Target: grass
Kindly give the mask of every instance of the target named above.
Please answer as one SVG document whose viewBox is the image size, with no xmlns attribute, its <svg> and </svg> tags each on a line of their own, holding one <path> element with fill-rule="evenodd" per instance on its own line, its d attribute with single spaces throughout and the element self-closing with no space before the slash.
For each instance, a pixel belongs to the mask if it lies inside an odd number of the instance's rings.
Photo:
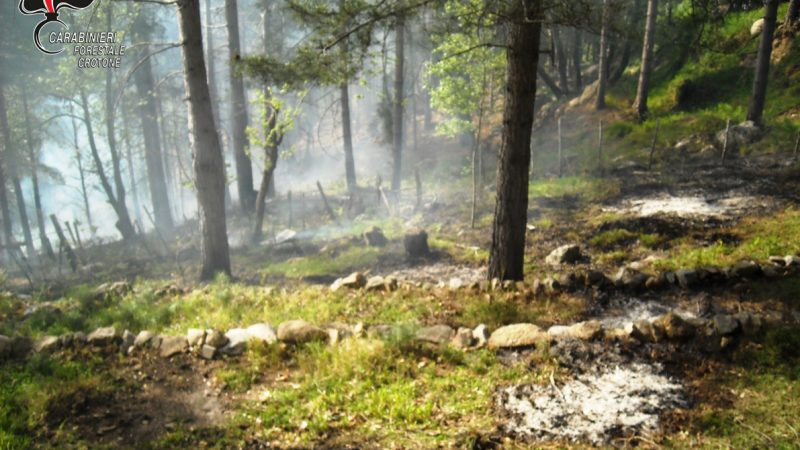
<svg viewBox="0 0 800 450">
<path fill-rule="evenodd" d="M 589 202 L 597 201 L 607 197 L 618 191 L 619 187 L 613 180 L 580 176 L 570 176 L 568 177 L 556 178 L 540 180 L 535 180 L 529 184 L 529 197 L 532 199 L 539 197 L 546 198 L 555 198 L 569 196 L 578 196 Z"/>
</svg>

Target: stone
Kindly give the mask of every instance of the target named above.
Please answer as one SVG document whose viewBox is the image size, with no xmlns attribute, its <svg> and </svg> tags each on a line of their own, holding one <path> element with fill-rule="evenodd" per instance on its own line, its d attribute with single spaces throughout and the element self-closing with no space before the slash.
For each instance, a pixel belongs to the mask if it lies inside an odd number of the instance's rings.
<svg viewBox="0 0 800 450">
<path fill-rule="evenodd" d="M 376 247 L 382 247 L 386 245 L 388 241 L 383 232 L 379 227 L 374 226 L 363 233 L 363 237 L 366 245 Z"/>
<path fill-rule="evenodd" d="M 628 267 L 621 267 L 612 279 L 613 282 L 616 287 L 636 291 L 640 290 L 645 286 L 648 276 L 638 271 Z"/>
<path fill-rule="evenodd" d="M 779 267 L 787 266 L 785 257 L 781 256 L 770 256 L 768 259 L 771 263 Z"/>
<path fill-rule="evenodd" d="M 52 353 L 60 349 L 61 345 L 61 342 L 58 336 L 46 336 L 39 339 L 34 343 L 34 351 L 38 353 L 43 353 L 47 354 Z"/>
<path fill-rule="evenodd" d="M 662 274 L 648 277 L 645 283 L 645 288 L 649 290 L 653 290 L 660 289 L 666 285 L 666 277 Z"/>
<path fill-rule="evenodd" d="M 699 277 L 697 271 L 693 269 L 680 269 L 675 272 L 675 278 L 677 282 L 681 287 L 685 289 L 689 289 L 695 285 L 699 281 Z"/>
<path fill-rule="evenodd" d="M 784 257 L 785 261 L 785 265 L 788 267 L 796 266 L 800 265 L 800 257 L 792 255 L 788 255 Z"/>
<path fill-rule="evenodd" d="M 441 325 L 436 325 L 422 328 L 417 331 L 415 335 L 416 339 L 420 341 L 441 345 L 450 342 L 456 332 L 449 326 L 440 324 Z"/>
<path fill-rule="evenodd" d="M 296 231 L 289 229 L 284 229 L 275 236 L 275 243 L 280 244 L 293 241 L 297 235 Z"/>
<path fill-rule="evenodd" d="M 459 327 L 452 339 L 451 344 L 454 348 L 463 350 L 472 347 L 474 340 L 473 334 L 473 330 L 465 327 Z"/>
<path fill-rule="evenodd" d="M 569 327 L 569 335 L 579 340 L 588 341 L 594 340 L 602 336 L 603 330 L 601 323 L 596 320 L 590 320 L 588 321 L 579 322 Z"/>
<path fill-rule="evenodd" d="M 762 273 L 766 278 L 777 278 L 783 275 L 783 272 L 773 266 L 763 266 L 761 267 Z"/>
<path fill-rule="evenodd" d="M 546 277 L 542 282 L 543 289 L 546 294 L 555 294 L 560 291 L 562 287 L 561 283 L 557 280 L 551 277 Z"/>
<path fill-rule="evenodd" d="M 203 345 L 200 350 L 199 354 L 201 358 L 208 360 L 213 360 L 215 357 L 217 353 L 217 348 L 209 345 Z"/>
<path fill-rule="evenodd" d="M 490 283 L 490 287 L 491 291 L 497 291 L 501 289 L 502 289 L 502 282 L 499 278 L 495 277 L 494 279 L 493 277 Z"/>
<path fill-rule="evenodd" d="M 11 354 L 11 340 L 8 336 L 0 335 L 0 360 L 5 358 Z"/>
<path fill-rule="evenodd" d="M 199 347 L 203 345 L 206 334 L 205 330 L 192 328 L 187 331 L 187 341 L 189 346 L 195 348 Z"/>
<path fill-rule="evenodd" d="M 485 324 L 480 324 L 472 330 L 472 335 L 475 342 L 475 346 L 479 347 L 483 347 L 487 345 L 490 334 L 488 328 Z"/>
<path fill-rule="evenodd" d="M 464 283 L 462 279 L 460 278 L 454 277 L 449 280 L 448 285 L 449 289 L 452 290 L 458 290 L 464 287 Z"/>
<path fill-rule="evenodd" d="M 119 342 L 121 338 L 118 331 L 113 327 L 106 327 L 104 328 L 99 328 L 88 335 L 87 339 L 88 343 L 94 346 L 98 346 L 98 347 L 111 345 Z"/>
<path fill-rule="evenodd" d="M 365 291 L 383 291 L 387 290 L 386 281 L 382 276 L 373 276 L 368 279 L 365 286 Z"/>
<path fill-rule="evenodd" d="M 214 329 L 206 330 L 205 344 L 217 348 L 222 348 L 227 345 L 229 341 L 227 337 L 219 331 Z"/>
<path fill-rule="evenodd" d="M 657 320 L 659 324 L 664 331 L 664 333 L 668 339 L 681 341 L 690 338 L 694 333 L 694 327 L 685 321 L 683 318 L 671 311 L 666 314 Z"/>
<path fill-rule="evenodd" d="M 532 346 L 548 340 L 548 335 L 537 326 L 533 324 L 524 323 L 508 325 L 496 330 L 492 333 L 488 341 L 488 347 L 493 349 L 502 348 L 510 348 Z"/>
<path fill-rule="evenodd" d="M 335 292 L 341 288 L 359 289 L 365 286 L 367 282 L 366 277 L 362 274 L 358 272 L 354 272 L 346 277 L 338 279 L 330 286 L 331 290 Z"/>
<path fill-rule="evenodd" d="M 123 333 L 122 336 L 122 344 L 121 346 L 124 351 L 126 351 L 133 346 L 135 341 L 136 337 L 133 333 L 126 329 Z"/>
<path fill-rule="evenodd" d="M 751 37 L 755 37 L 761 35 L 764 25 L 764 18 L 759 18 L 751 25 L 750 32 Z"/>
<path fill-rule="evenodd" d="M 116 282 L 104 283 L 97 287 L 94 294 L 98 297 L 121 296 L 125 295 L 132 290 L 132 286 L 128 282 L 122 281 L 118 281 Z"/>
<path fill-rule="evenodd" d="M 554 338 L 568 337 L 569 335 L 570 327 L 563 325 L 552 325 L 547 331 L 548 335 Z"/>
<path fill-rule="evenodd" d="M 328 336 L 326 332 L 320 328 L 313 325 L 303 320 L 290 320 L 279 325 L 277 335 L 278 340 L 285 343 L 294 344 L 300 344 L 318 341 L 324 341 Z"/>
<path fill-rule="evenodd" d="M 249 327 L 246 330 L 248 334 L 248 340 L 254 340 L 270 344 L 277 342 L 277 337 L 274 329 L 270 325 L 261 323 L 262 324 L 256 324 Z"/>
<path fill-rule="evenodd" d="M 10 341 L 9 356 L 13 358 L 19 358 L 24 357 L 32 351 L 34 346 L 34 342 L 30 338 L 23 336 L 14 336 Z"/>
<path fill-rule="evenodd" d="M 235 328 L 227 331 L 224 336 L 227 341 L 228 341 L 226 345 L 220 348 L 218 347 L 221 353 L 232 356 L 241 355 L 246 349 L 250 336 L 246 329 L 239 328 Z"/>
<path fill-rule="evenodd" d="M 135 339 L 133 343 L 134 347 L 138 348 L 142 348 L 146 345 L 150 344 L 155 335 L 149 331 L 144 330 L 139 332 Z"/>
<path fill-rule="evenodd" d="M 545 263 L 552 266 L 556 266 L 568 264 L 575 264 L 585 259 L 586 259 L 578 245 L 574 244 L 568 244 L 559 247 L 552 251 L 545 259 Z"/>
<path fill-rule="evenodd" d="M 756 263 L 752 261 L 740 261 L 734 265 L 731 271 L 732 276 L 736 277 L 741 278 L 753 279 L 759 277 L 763 274 L 761 267 Z"/>
<path fill-rule="evenodd" d="M 732 316 L 738 321 L 743 333 L 750 336 L 755 335 L 761 331 L 762 325 L 761 317 L 757 315 L 752 314 L 749 312 L 740 312 Z"/>
<path fill-rule="evenodd" d="M 718 314 L 713 317 L 712 321 L 714 329 L 718 335 L 723 336 L 732 334 L 737 331 L 739 327 L 739 323 L 733 316 L 724 314 Z"/>
<path fill-rule="evenodd" d="M 590 270 L 586 272 L 585 282 L 586 280 L 587 285 L 592 286 L 600 286 L 606 284 L 608 280 L 604 273 L 600 271 L 594 270 Z"/>
<path fill-rule="evenodd" d="M 422 230 L 412 230 L 405 235 L 403 240 L 405 249 L 408 256 L 412 258 L 420 258 L 430 255 L 430 250 L 428 244 L 428 235 L 426 231 Z"/>
<path fill-rule="evenodd" d="M 367 331 L 367 337 L 374 339 L 391 339 L 399 334 L 399 329 L 393 326 L 385 324 L 378 324 L 380 325 L 370 326 Z"/>
<path fill-rule="evenodd" d="M 633 323 L 631 327 L 630 333 L 631 337 L 640 341 L 641 342 L 649 342 L 653 341 L 654 332 L 652 324 L 647 320 L 642 319 Z"/>
<path fill-rule="evenodd" d="M 736 152 L 744 146 L 751 144 L 759 140 L 762 135 L 762 131 L 753 121 L 746 121 L 739 124 L 731 126 L 728 135 L 728 152 Z M 725 143 L 726 130 L 723 127 L 715 136 L 716 144 L 720 149 L 724 147 Z"/>
<path fill-rule="evenodd" d="M 189 349 L 189 345 L 186 336 L 165 336 L 162 340 L 160 348 L 160 353 L 162 357 L 169 358 L 178 354 L 185 352 Z"/>
</svg>

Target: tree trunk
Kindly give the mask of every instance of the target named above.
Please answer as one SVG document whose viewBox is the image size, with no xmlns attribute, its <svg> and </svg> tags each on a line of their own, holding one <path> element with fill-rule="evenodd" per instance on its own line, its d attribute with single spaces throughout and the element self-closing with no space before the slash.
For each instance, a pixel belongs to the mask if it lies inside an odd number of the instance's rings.
<svg viewBox="0 0 800 450">
<path fill-rule="evenodd" d="M 252 212 L 254 207 L 256 194 L 253 188 L 253 177 L 251 160 L 246 151 L 249 144 L 246 132 L 248 122 L 243 77 L 236 72 L 235 63 L 240 57 L 240 42 L 237 0 L 225 0 L 225 11 L 228 36 L 230 92 L 231 103 L 232 139 L 233 152 L 235 159 L 240 206 L 243 212 L 248 213 Z"/>
<path fill-rule="evenodd" d="M 794 26 L 800 19 L 800 0 L 791 0 L 789 5 L 785 19 L 785 24 L 788 26 Z"/>
<path fill-rule="evenodd" d="M 583 89 L 582 71 L 581 67 L 583 51 L 582 38 L 582 33 L 579 28 L 575 28 L 573 38 L 573 49 L 572 54 L 573 60 L 572 62 L 575 79 L 574 77 L 576 93 L 580 94 Z"/>
<path fill-rule="evenodd" d="M 519 22 L 508 23 L 507 73 L 506 100 L 504 109 L 502 138 L 497 171 L 497 195 L 495 208 L 488 274 L 489 278 L 522 280 L 528 203 L 528 171 L 531 156 L 530 149 L 535 97 L 541 26 L 541 0 L 524 0 L 514 3 L 517 7 L 508 15 Z"/>
<path fill-rule="evenodd" d="M 598 84 L 597 95 L 595 105 L 595 109 L 599 111 L 606 108 L 606 103 L 605 99 L 607 86 L 609 61 L 608 54 L 608 0 L 603 0 L 602 13 L 602 19 L 600 40 L 598 78 Z"/>
<path fill-rule="evenodd" d="M 117 198 L 105 172 L 104 168 L 95 139 L 90 112 L 88 106 L 88 100 L 84 89 L 80 88 L 81 105 L 83 112 L 83 119 L 86 127 L 86 131 L 89 145 L 96 172 L 101 182 L 101 186 L 118 218 L 116 226 L 125 240 L 135 237 L 135 232 L 126 208 L 120 204 Z"/>
<path fill-rule="evenodd" d="M 27 256 L 31 258 L 35 256 L 35 251 L 33 243 L 32 235 L 24 197 L 22 190 L 20 179 L 15 176 L 12 180 L 16 197 L 17 205 L 19 212 L 19 219 L 23 233 Z"/>
<path fill-rule="evenodd" d="M 188 127 L 190 139 L 194 152 L 194 171 L 200 219 L 202 266 L 200 278 L 207 281 L 219 273 L 230 274 L 230 262 L 225 215 L 224 195 L 225 185 L 222 155 L 213 117 L 203 51 L 199 5 L 199 0 L 177 0 L 178 18 L 183 50 L 183 65 L 186 90 L 188 98 Z"/>
<path fill-rule="evenodd" d="M 345 162 L 346 180 L 348 189 L 351 193 L 355 191 L 357 184 L 354 159 L 353 150 L 351 124 L 348 83 L 345 80 L 340 86 L 340 96 L 342 115 L 343 143 L 344 143 Z"/>
<path fill-rule="evenodd" d="M 11 141 L 9 128 L 7 118 L 7 113 L 4 94 L 2 85 L 0 88 L 0 130 L 4 137 L 4 148 L 2 153 L 0 153 L 0 209 L 2 215 L 4 243 L 9 246 L 14 242 L 10 210 L 7 191 L 5 173 L 6 168 L 4 164 L 7 156 L 11 150 Z"/>
<path fill-rule="evenodd" d="M 38 158 L 34 146 L 31 125 L 31 120 L 27 96 L 27 90 L 23 85 L 22 90 L 23 111 L 26 127 L 26 135 L 28 156 L 31 166 L 31 177 L 33 189 L 34 201 L 40 245 L 40 250 L 51 259 L 55 259 L 55 255 L 53 251 L 51 243 L 46 233 L 46 224 L 42 205 L 38 179 Z"/>
<path fill-rule="evenodd" d="M 561 34 L 561 30 L 559 26 L 553 26 L 552 32 L 555 45 L 554 45 L 556 53 L 556 66 L 559 79 L 559 86 L 565 95 L 569 95 L 569 89 L 567 67 L 567 59 L 563 37 Z"/>
<path fill-rule="evenodd" d="M 658 8 L 658 0 L 648 0 L 647 16 L 646 21 L 643 45 L 641 67 L 637 91 L 637 95 L 634 103 L 634 107 L 640 120 L 644 120 L 648 112 L 647 100 L 648 102 L 649 84 L 653 63 L 653 53 L 656 23 Z"/>
<path fill-rule="evenodd" d="M 212 24 L 211 0 L 205 0 L 205 14 L 206 22 L 205 26 L 206 48 L 206 57 L 209 91 L 214 117 L 214 122 L 218 128 L 221 126 L 219 114 L 219 109 L 217 106 L 219 96 L 217 86 L 216 67 L 214 54 L 215 46 L 214 36 Z M 231 204 L 231 199 L 230 188 L 228 184 L 229 179 L 227 172 L 227 167 L 223 167 L 223 172 L 225 175 L 226 184 L 225 189 L 225 201 L 228 206 Z M 224 143 L 220 142 L 223 153 L 223 161 L 225 153 Z M 177 188 L 178 194 L 180 194 L 180 188 Z"/>
<path fill-rule="evenodd" d="M 266 140 L 264 149 L 265 155 L 265 160 L 261 183 L 256 202 L 256 208 L 255 223 L 252 236 L 252 242 L 256 243 L 260 242 L 262 236 L 263 220 L 265 213 L 265 205 L 268 192 L 273 181 L 273 176 L 277 163 L 279 154 L 278 151 L 282 136 L 274 136 L 273 131 L 275 128 L 279 111 L 273 110 L 270 118 L 266 124 L 265 135 L 270 137 Z M 270 93 L 265 88 L 265 101 L 268 101 Z"/>
<path fill-rule="evenodd" d="M 392 189 L 396 202 L 400 197 L 402 166 L 403 134 L 403 111 L 404 89 L 404 37 L 405 19 L 402 14 L 397 17 L 397 21 L 395 27 L 395 72 L 393 128 L 393 164 Z"/>
<path fill-rule="evenodd" d="M 752 92 L 748 112 L 747 119 L 754 122 L 759 126 L 763 124 L 763 111 L 765 103 L 772 48 L 773 37 L 776 25 L 777 15 L 780 0 L 767 0 L 765 8 L 764 22 L 759 46 Z"/>
<path fill-rule="evenodd" d="M 141 204 L 139 198 L 134 166 L 133 149 L 130 140 L 130 134 L 128 128 L 126 127 L 123 134 L 123 139 L 125 146 L 125 156 L 128 162 L 127 166 L 128 168 L 128 174 L 130 190 L 132 195 L 134 220 L 141 225 L 142 223 L 143 225 Z M 130 121 L 126 121 L 126 123 L 130 123 Z"/>
<path fill-rule="evenodd" d="M 157 120 L 158 115 L 154 97 L 155 93 L 155 86 L 150 59 L 146 57 L 135 73 L 135 81 L 137 92 L 140 98 L 139 103 L 139 111 L 144 141 L 145 159 L 147 169 L 148 181 L 154 216 L 155 226 L 162 234 L 170 235 L 174 226 L 171 211 L 167 185 L 163 165 L 161 140 Z M 140 15 L 137 32 L 141 42 L 148 42 L 150 38 L 150 31 L 144 17 Z M 147 53 L 149 47 L 145 45 L 143 53 Z"/>
</svg>

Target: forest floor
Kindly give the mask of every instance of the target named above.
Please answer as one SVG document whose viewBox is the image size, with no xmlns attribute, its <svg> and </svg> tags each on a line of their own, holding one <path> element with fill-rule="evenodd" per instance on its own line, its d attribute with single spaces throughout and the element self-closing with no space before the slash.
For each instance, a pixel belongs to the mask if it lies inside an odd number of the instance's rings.
<svg viewBox="0 0 800 450">
<path fill-rule="evenodd" d="M 483 279 L 490 232 L 491 212 L 486 194 L 474 229 L 470 228 L 468 197 L 456 188 L 426 195 L 421 209 L 406 208 L 389 217 L 378 202 L 339 227 L 329 224 L 312 204 L 306 223 L 291 242 L 241 246 L 233 249 L 234 278 L 201 285 L 190 280 L 196 269 L 196 244 L 183 242 L 158 261 L 143 250 L 120 257 L 118 243 L 83 251 L 84 271 L 52 278 L 31 291 L 25 278 L 9 275 L 0 304 L 0 334 L 38 337 L 110 326 L 184 336 L 187 328 L 229 328 L 301 318 L 315 324 L 397 325 L 399 332 L 388 340 L 369 337 L 345 340 L 336 345 L 251 345 L 244 356 L 206 361 L 186 353 L 168 359 L 146 352 L 129 355 L 85 349 L 4 362 L 0 374 L 0 448 L 54 447 L 75 448 L 513 448 L 579 446 L 706 447 L 794 447 L 800 443 L 800 403 L 797 398 L 800 357 L 800 276 L 634 293 L 579 290 L 549 296 L 531 292 L 449 288 L 454 277 L 466 284 Z M 567 270 L 599 270 L 611 277 L 622 265 L 653 274 L 674 269 L 731 265 L 746 258 L 764 262 L 771 256 L 800 254 L 800 170 L 770 157 L 750 157 L 733 160 L 725 166 L 710 162 L 648 170 L 635 164 L 620 164 L 602 178 L 583 176 L 537 180 L 531 184 L 526 282 L 558 275 Z M 622 323 L 655 316 L 673 309 L 699 315 L 702 309 L 725 313 L 752 312 L 776 317 L 765 329 L 722 352 L 708 353 L 690 344 L 649 344 L 631 348 L 605 342 L 520 351 L 462 350 L 418 343 L 412 336 L 419 327 L 437 324 L 471 327 L 484 323 L 492 330 L 510 323 L 530 322 L 545 328 L 594 318 Z M 565 398 L 589 386 L 599 406 L 638 396 L 643 400 L 615 420 L 645 417 L 634 427 L 603 428 L 601 433 L 529 432 L 508 409 L 508 392 L 546 398 L 545 392 Z M 404 279 L 396 292 L 330 291 L 331 281 L 355 271 Z M 405 257 L 401 236 L 413 226 L 427 229 L 433 253 L 428 259 L 411 261 Z M 564 243 L 579 243 L 589 259 L 567 269 L 544 265 L 545 255 Z M 361 232 L 380 225 L 390 242 L 384 247 L 365 246 Z M 97 296 L 99 283 L 128 280 L 132 288 Z M 286 205 L 275 202 L 272 222 L 286 226 Z M 574 415 L 560 416 L 564 430 L 582 421 Z M 544 410 L 563 408 L 563 401 L 550 399 Z M 333 196 L 337 209 L 346 213 L 348 203 Z M 612 384 L 594 386 L 587 380 L 607 380 Z M 150 237 L 150 247 L 158 249 L 158 237 Z M 614 382 L 614 370 L 628 381 Z M 596 397 L 613 390 L 619 397 Z"/>
</svg>

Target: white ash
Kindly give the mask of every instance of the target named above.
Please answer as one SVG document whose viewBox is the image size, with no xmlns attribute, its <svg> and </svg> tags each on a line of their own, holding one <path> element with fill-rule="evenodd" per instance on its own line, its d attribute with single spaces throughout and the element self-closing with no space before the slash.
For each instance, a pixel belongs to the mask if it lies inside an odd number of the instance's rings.
<svg viewBox="0 0 800 450">
<path fill-rule="evenodd" d="M 393 277 L 401 281 L 417 283 L 430 283 L 435 285 L 440 284 L 445 285 L 452 280 L 457 278 L 465 285 L 481 281 L 486 279 L 486 268 L 478 268 L 441 263 L 433 263 L 435 264 L 413 266 L 397 270 L 382 276 L 386 277 Z"/>
<path fill-rule="evenodd" d="M 602 369 L 581 375 L 559 387 L 552 380 L 549 386 L 529 385 L 513 386 L 502 390 L 498 398 L 501 407 L 511 418 L 504 428 L 509 432 L 522 436 L 541 439 L 562 439 L 574 441 L 588 441 L 594 444 L 603 444 L 618 436 L 644 435 L 657 431 L 660 413 L 686 405 L 683 386 L 660 373 L 660 366 L 638 363 Z"/>
<path fill-rule="evenodd" d="M 765 203 L 764 199 L 757 197 L 743 195 L 723 198 L 710 198 L 702 195 L 694 196 L 678 196 L 663 195 L 659 196 L 630 199 L 623 202 L 619 206 L 606 208 L 607 211 L 632 214 L 639 216 L 649 216 L 657 214 L 674 214 L 681 217 L 699 216 L 704 217 L 722 217 L 727 215 L 740 214 L 755 206 L 759 206 Z"/>
<path fill-rule="evenodd" d="M 655 301 L 642 300 L 637 298 L 626 298 L 620 299 L 612 300 L 604 311 L 600 320 L 604 328 L 617 328 L 624 329 L 632 324 L 641 320 L 651 321 L 667 313 L 672 310 L 676 314 L 685 319 L 694 318 L 695 314 L 680 308 L 672 308 L 662 303 Z"/>
</svg>

